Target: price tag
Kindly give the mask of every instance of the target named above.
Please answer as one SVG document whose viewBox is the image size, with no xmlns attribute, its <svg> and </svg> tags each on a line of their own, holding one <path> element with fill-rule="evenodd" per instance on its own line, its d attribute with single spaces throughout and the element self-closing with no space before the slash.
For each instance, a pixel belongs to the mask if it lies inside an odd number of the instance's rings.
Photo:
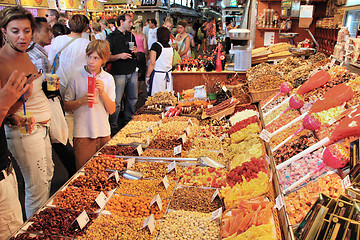
<svg viewBox="0 0 360 240">
<path fill-rule="evenodd" d="M 283 201 L 281 193 L 276 199 L 275 198 L 276 203 L 274 207 L 275 209 L 276 207 L 279 211 L 284 205 L 284 202 Z"/>
<path fill-rule="evenodd" d="M 221 115 L 223 116 L 218 120 L 221 120 L 225 118 L 225 115 Z"/>
<path fill-rule="evenodd" d="M 77 221 L 80 228 L 81 229 L 83 229 L 89 221 L 90 220 L 85 210 L 76 218 L 76 222 Z"/>
<path fill-rule="evenodd" d="M 185 132 L 184 134 L 182 134 L 180 138 L 181 138 L 183 144 L 185 144 L 186 140 L 187 142 L 187 136 Z"/>
<path fill-rule="evenodd" d="M 234 98 L 232 96 L 230 103 L 231 105 L 234 101 Z"/>
<path fill-rule="evenodd" d="M 151 201 L 149 207 L 151 207 L 155 202 L 161 211 L 162 209 L 162 201 L 159 194 L 157 194 Z"/>
<path fill-rule="evenodd" d="M 131 158 L 127 160 L 126 159 L 127 165 L 127 169 L 129 169 L 133 167 L 135 163 L 135 158 Z"/>
<path fill-rule="evenodd" d="M 212 212 L 210 221 L 212 221 L 216 219 L 220 219 L 222 214 L 222 207 L 218 209 L 213 212 Z"/>
<path fill-rule="evenodd" d="M 193 125 L 193 123 L 191 119 L 189 117 L 188 121 L 188 125 L 189 123 L 192 127 Z"/>
<path fill-rule="evenodd" d="M 212 108 L 214 106 L 212 105 L 207 105 L 207 108 Z"/>
<path fill-rule="evenodd" d="M 270 165 L 270 158 L 266 153 L 266 160 L 269 165 Z"/>
<path fill-rule="evenodd" d="M 176 170 L 176 161 L 174 161 L 168 165 L 167 169 L 167 173 L 169 173 L 173 170 L 177 171 Z"/>
<path fill-rule="evenodd" d="M 182 145 L 179 145 L 175 147 L 174 150 L 174 156 L 180 154 L 181 154 L 182 149 Z"/>
<path fill-rule="evenodd" d="M 165 112 L 162 112 L 161 115 L 161 119 L 164 119 L 165 117 Z"/>
<path fill-rule="evenodd" d="M 139 156 L 141 156 L 143 152 L 143 150 L 141 144 L 139 144 L 136 149 L 138 153 Z"/>
<path fill-rule="evenodd" d="M 212 196 L 211 202 L 212 201 L 213 202 L 216 197 L 219 196 L 219 192 L 220 194 L 219 189 L 216 189 L 216 190 Z"/>
<path fill-rule="evenodd" d="M 350 177 L 348 174 L 342 181 L 344 189 L 346 189 L 350 187 L 351 185 Z"/>
<path fill-rule="evenodd" d="M 166 190 L 170 185 L 170 183 L 166 175 L 165 176 L 164 178 L 163 178 L 161 183 L 160 184 L 162 183 L 164 186 Z"/>
<path fill-rule="evenodd" d="M 105 194 L 101 191 L 100 193 L 95 200 L 95 201 L 100 208 L 103 208 L 105 205 L 107 201 L 107 198 Z"/>
<path fill-rule="evenodd" d="M 161 120 L 157 122 L 157 124 L 160 128 L 162 124 Z"/>
<path fill-rule="evenodd" d="M 219 142 L 220 142 L 226 138 L 226 134 L 225 133 L 219 138 Z"/>
<path fill-rule="evenodd" d="M 259 137 L 265 141 L 265 142 L 269 142 L 271 138 L 271 133 L 269 132 L 265 129 L 263 129 L 260 134 Z"/>
<path fill-rule="evenodd" d="M 146 228 L 144 227 L 148 227 L 149 230 L 151 234 L 152 234 L 155 228 L 156 224 L 153 214 L 152 214 L 147 218 L 146 218 L 141 229 Z"/>
<path fill-rule="evenodd" d="M 356 194 L 355 193 L 351 191 L 347 191 L 347 195 L 348 195 L 353 198 L 356 199 Z"/>
<path fill-rule="evenodd" d="M 147 132 L 152 132 L 152 130 L 153 132 L 152 125 L 148 127 Z"/>
<path fill-rule="evenodd" d="M 227 92 L 227 90 L 226 86 L 222 86 L 222 90 L 225 92 Z"/>
<path fill-rule="evenodd" d="M 114 172 L 109 175 L 108 179 L 112 178 L 110 177 L 115 177 L 116 184 L 117 183 L 118 183 L 120 179 L 119 174 L 117 170 L 114 171 Z"/>
<path fill-rule="evenodd" d="M 190 135 L 191 133 L 191 131 L 190 126 L 186 126 L 188 127 L 185 129 L 187 135 Z"/>
<path fill-rule="evenodd" d="M 229 123 L 226 123 L 224 126 L 224 128 L 229 128 L 230 127 Z"/>
<path fill-rule="evenodd" d="M 149 145 L 150 143 L 150 138 L 149 134 L 146 138 L 146 145 Z"/>
<path fill-rule="evenodd" d="M 331 66 L 333 66 L 335 64 L 336 60 L 334 57 L 331 62 Z"/>
<path fill-rule="evenodd" d="M 177 96 L 178 102 L 180 100 L 180 96 L 179 92 L 177 92 Z"/>
</svg>

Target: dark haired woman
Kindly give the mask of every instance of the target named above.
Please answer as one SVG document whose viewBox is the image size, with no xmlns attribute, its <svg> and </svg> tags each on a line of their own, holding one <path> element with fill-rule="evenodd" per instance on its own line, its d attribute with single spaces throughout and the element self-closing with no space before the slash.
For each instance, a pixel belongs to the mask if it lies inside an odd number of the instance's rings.
<svg viewBox="0 0 360 240">
<path fill-rule="evenodd" d="M 19 130 L 19 115 L 24 112 L 21 99 L 9 110 L 9 113 L 16 113 L 10 117 L 11 125 L 6 125 L 6 133 L 9 150 L 15 158 L 23 175 L 25 184 L 25 206 L 26 216 L 29 217 L 48 199 L 54 167 L 52 156 L 51 146 L 49 138 L 49 123 L 51 116 L 48 101 L 41 87 L 44 77 L 36 72 L 37 70 L 26 51 L 30 44 L 33 31 L 35 27 L 35 21 L 31 13 L 20 6 L 16 6 L 6 8 L 0 12 L 0 26 L 4 36 L 6 43 L 0 50 L 0 76 L 1 84 L 3 87 L 14 70 L 34 77 L 33 88 L 25 95 L 29 96 L 25 104 L 27 114 L 32 113 L 35 121 L 35 125 L 33 130 L 23 134 Z"/>
<path fill-rule="evenodd" d="M 168 28 L 164 27 L 159 27 L 157 30 L 157 41 L 152 46 L 150 50 L 150 62 L 146 74 L 146 83 L 148 86 L 148 95 L 154 95 L 156 92 L 165 91 L 171 92 L 173 89 L 173 81 L 171 73 L 172 64 L 173 60 L 173 48 L 169 45 L 170 35 Z"/>
</svg>

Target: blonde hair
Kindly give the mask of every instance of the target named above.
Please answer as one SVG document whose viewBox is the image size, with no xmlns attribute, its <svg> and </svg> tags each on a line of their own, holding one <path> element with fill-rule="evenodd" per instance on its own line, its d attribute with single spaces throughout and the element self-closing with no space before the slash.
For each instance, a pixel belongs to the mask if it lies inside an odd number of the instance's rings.
<svg viewBox="0 0 360 240">
<path fill-rule="evenodd" d="M 141 21 L 135 21 L 133 32 L 133 33 L 138 34 L 142 33 L 142 29 L 143 25 Z"/>
<path fill-rule="evenodd" d="M 92 25 L 92 29 L 96 32 L 101 32 L 101 25 L 97 22 L 93 22 Z"/>
<path fill-rule="evenodd" d="M 94 52 L 96 52 L 103 61 L 104 66 L 105 64 L 109 58 L 111 53 L 110 52 L 110 46 L 108 41 L 104 40 L 100 40 L 96 39 L 97 40 L 92 40 L 87 46 L 86 51 L 86 55 L 88 56 Z"/>
</svg>

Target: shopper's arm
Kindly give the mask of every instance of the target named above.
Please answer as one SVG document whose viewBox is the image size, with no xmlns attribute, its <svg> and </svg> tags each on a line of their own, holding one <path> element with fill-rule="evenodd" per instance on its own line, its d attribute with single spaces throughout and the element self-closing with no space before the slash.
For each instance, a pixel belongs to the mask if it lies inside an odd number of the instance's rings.
<svg viewBox="0 0 360 240">
<path fill-rule="evenodd" d="M 101 80 L 97 79 L 96 82 L 96 89 L 98 89 L 99 93 L 99 95 L 101 98 L 103 102 L 104 106 L 106 110 L 110 115 L 114 113 L 115 111 L 115 106 L 116 108 L 115 102 L 111 100 L 107 94 L 104 89 L 104 84 Z"/>
<path fill-rule="evenodd" d="M 82 97 L 73 101 L 64 101 L 64 105 L 65 111 L 71 111 L 75 110 L 83 105 L 85 105 L 89 103 L 87 102 L 92 102 L 94 99 L 94 94 L 90 93 L 87 93 Z"/>
<path fill-rule="evenodd" d="M 150 76 L 155 66 L 156 58 L 156 52 L 153 50 L 151 50 L 150 53 L 150 60 L 149 65 L 147 69 L 146 76 L 145 74 L 146 78 L 146 84 L 150 83 L 149 82 Z"/>
</svg>

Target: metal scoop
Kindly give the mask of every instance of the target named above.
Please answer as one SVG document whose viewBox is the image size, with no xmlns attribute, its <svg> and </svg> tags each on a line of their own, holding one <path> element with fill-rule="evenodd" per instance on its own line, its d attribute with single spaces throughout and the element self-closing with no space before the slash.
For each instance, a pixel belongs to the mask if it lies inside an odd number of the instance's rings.
<svg viewBox="0 0 360 240">
<path fill-rule="evenodd" d="M 129 169 L 124 169 L 120 171 L 119 174 L 122 175 L 123 178 L 131 180 L 138 180 L 142 178 L 143 174 L 142 172 L 137 171 Z"/>
<path fill-rule="evenodd" d="M 218 167 L 225 168 L 225 165 L 206 156 L 201 156 L 196 159 L 202 164 L 210 167 L 213 167 L 217 168 Z"/>
</svg>

